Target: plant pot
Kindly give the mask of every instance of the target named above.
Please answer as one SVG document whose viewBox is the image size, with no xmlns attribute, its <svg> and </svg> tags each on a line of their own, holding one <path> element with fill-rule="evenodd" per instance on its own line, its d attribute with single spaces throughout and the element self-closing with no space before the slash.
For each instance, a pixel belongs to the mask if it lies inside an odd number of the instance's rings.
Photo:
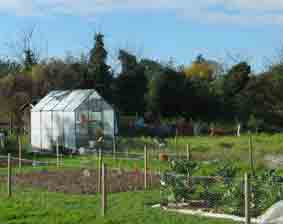
<svg viewBox="0 0 283 224">
<path fill-rule="evenodd" d="M 159 156 L 159 160 L 162 161 L 168 161 L 169 159 L 168 155 L 163 153 L 160 153 Z"/>
</svg>

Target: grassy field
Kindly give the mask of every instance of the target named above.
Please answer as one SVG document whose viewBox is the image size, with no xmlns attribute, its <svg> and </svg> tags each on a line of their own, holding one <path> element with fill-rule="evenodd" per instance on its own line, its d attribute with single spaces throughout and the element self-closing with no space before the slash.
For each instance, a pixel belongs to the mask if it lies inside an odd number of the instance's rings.
<svg viewBox="0 0 283 224">
<path fill-rule="evenodd" d="M 16 192 L 12 199 L 8 199 L 4 193 L 5 188 L 0 191 L 1 200 L 0 207 L 0 223 L 54 223 L 58 224 L 87 223 L 159 223 L 189 223 L 193 224 L 200 223 L 206 224 L 227 223 L 232 223 L 226 220 L 215 220 L 169 213 L 163 211 L 159 209 L 151 209 L 150 204 L 159 202 L 159 192 L 141 192 L 115 193 L 110 196 L 109 210 L 105 218 L 100 217 L 99 198 L 97 195 L 74 195 L 59 193 L 44 192 L 33 189 L 24 194 L 20 190 Z M 199 168 L 194 175 L 213 175 L 217 163 L 224 161 L 230 161 L 234 164 L 237 164 L 244 171 L 248 169 L 249 159 L 249 135 L 244 135 L 240 137 L 229 136 L 221 137 L 211 137 L 207 136 L 197 137 L 178 137 L 176 145 L 176 139 L 172 138 L 166 139 L 167 145 L 163 148 L 159 148 L 152 138 L 147 137 L 131 138 L 121 137 L 119 140 L 118 150 L 126 153 L 139 153 L 139 159 L 130 160 L 125 156 L 115 159 L 110 155 L 104 157 L 103 160 L 111 168 L 121 168 L 127 170 L 142 170 L 144 165 L 142 158 L 144 145 L 148 145 L 148 150 L 151 156 L 147 167 L 154 172 L 163 171 L 169 168 L 169 162 L 158 161 L 158 153 L 162 152 L 167 153 L 186 154 L 186 145 L 190 143 L 193 160 L 200 161 L 215 161 L 216 163 L 204 163 Z M 277 155 L 283 154 L 283 138 L 281 134 L 271 135 L 267 134 L 253 135 L 254 156 L 257 167 L 261 168 L 264 164 L 263 157 L 270 154 Z M 63 161 L 63 168 L 97 168 L 98 163 L 97 156 L 64 156 Z M 34 159 L 46 162 L 50 162 L 49 166 L 25 167 L 20 171 L 27 173 L 37 170 L 56 170 L 56 157 L 44 156 L 38 156 Z M 1 167 L 0 174 L 6 176 L 6 169 Z M 27 154 L 25 157 L 32 159 L 33 157 Z M 19 172 L 15 168 L 13 172 Z M 14 155 L 17 156 L 16 149 Z"/>
<path fill-rule="evenodd" d="M 131 138 L 121 138 L 119 146 L 121 150 L 128 150 L 134 152 L 141 152 L 145 144 L 154 151 L 158 151 L 180 153 L 186 154 L 186 145 L 189 144 L 192 149 L 192 157 L 196 160 L 227 160 L 240 161 L 244 163 L 248 163 L 249 155 L 249 143 L 250 135 L 242 135 L 241 137 L 231 136 L 225 136 L 213 137 L 209 136 L 193 137 L 178 137 L 176 142 L 176 138 L 170 138 L 166 139 L 166 147 L 160 149 L 154 142 L 152 138 L 147 137 Z M 283 155 L 283 134 L 260 134 L 258 135 L 253 135 L 252 138 L 255 162 L 261 167 L 265 155 Z"/>
<path fill-rule="evenodd" d="M 154 209 L 150 206 L 160 202 L 160 191 L 117 193 L 112 193 L 108 199 L 109 209 L 105 218 L 102 218 L 100 214 L 100 197 L 97 195 L 78 195 L 49 192 L 33 188 L 17 188 L 13 185 L 13 194 L 12 198 L 8 199 L 6 193 L 6 184 L 0 187 L 0 195 L 1 199 L 0 208 L 0 223 L 18 224 L 23 223 L 33 224 L 34 223 L 46 223 L 65 224 L 80 223 L 84 224 L 95 223 L 99 224 L 102 223 L 112 224 L 127 223 L 144 223 L 148 224 L 159 223 L 188 223 L 195 224 L 199 223 L 208 224 L 225 223 L 232 224 L 232 222 L 225 220 L 216 220 L 172 213 L 169 213 L 157 208 Z M 63 169 L 74 168 L 81 168 L 85 167 L 90 168 L 92 163 L 95 169 L 98 160 L 93 156 L 91 161 L 88 157 L 72 157 L 74 158 L 65 157 Z M 51 171 L 59 170 L 54 166 L 45 166 L 29 167 L 30 166 L 21 168 L 21 173 L 27 173 L 46 170 Z M 134 161 L 123 160 L 120 166 L 127 170 L 131 170 L 135 167 L 137 162 L 142 169 L 143 164 L 142 161 Z M 108 157 L 103 159 L 109 167 L 116 167 L 118 162 Z M 48 158 L 41 158 L 42 161 L 55 161 L 55 158 L 46 157 Z M 7 169 L 1 168 L 1 175 L 6 175 Z M 19 173 L 19 168 L 13 168 L 13 174 Z"/>
<path fill-rule="evenodd" d="M 144 145 L 148 146 L 149 159 L 147 168 L 154 172 L 160 172 L 168 169 L 170 165 L 169 162 L 158 160 L 158 153 L 163 152 L 169 154 L 169 160 L 173 158 L 170 154 L 171 153 L 186 155 L 186 145 L 190 143 L 192 155 L 192 159 L 196 161 L 215 161 L 214 163 L 206 164 L 204 163 L 194 175 L 212 175 L 216 166 L 224 161 L 228 162 L 241 168 L 243 172 L 249 169 L 249 135 L 244 135 L 240 137 L 230 136 L 212 137 L 208 136 L 194 137 L 178 137 L 177 142 L 177 148 L 175 139 L 173 138 L 166 139 L 166 146 L 163 148 L 159 148 L 152 138 L 147 137 L 131 138 L 120 137 L 118 143 L 118 151 L 125 153 L 115 159 L 110 155 L 104 156 L 104 162 L 111 168 L 121 168 L 127 170 L 143 170 L 144 165 L 143 154 Z M 254 160 L 256 168 L 260 170 L 266 165 L 264 159 L 265 155 L 283 155 L 283 136 L 280 134 L 271 135 L 267 134 L 261 134 L 252 136 L 253 144 L 253 148 Z M 97 168 L 98 163 L 97 159 L 98 159 L 97 155 L 92 155 L 90 156 L 75 156 L 71 158 L 70 156 L 64 156 L 63 161 L 64 168 Z M 23 157 L 47 162 L 51 162 L 47 169 L 56 167 L 56 156 L 38 156 L 34 157 L 30 155 L 24 155 Z M 39 167 L 27 167 L 22 171 L 27 172 L 37 169 L 43 169 L 40 165 Z M 130 158 L 132 153 L 138 153 L 138 158 L 131 160 L 128 159 L 127 152 Z M 14 155 L 17 156 L 16 149 Z"/>
<path fill-rule="evenodd" d="M 159 197 L 157 192 L 144 192 L 120 193 L 112 194 L 109 199 L 109 208 L 105 218 L 101 217 L 100 213 L 99 204 L 100 199 L 97 195 L 87 196 L 68 195 L 57 193 L 46 193 L 33 191 L 25 195 L 19 193 L 19 194 L 14 195 L 12 199 L 7 199 L 2 194 L 0 206 L 0 223 L 15 224 L 39 224 L 54 224 L 89 224 L 93 223 L 98 224 L 117 224 L 121 223 L 126 224 L 138 223 L 143 224 L 166 223 L 175 224 L 179 223 L 202 224 L 230 224 L 234 223 L 226 220 L 216 220 L 170 213 L 161 210 L 157 208 L 151 208 L 151 204 Z"/>
<path fill-rule="evenodd" d="M 118 137 L 117 146 L 118 151 L 126 153 L 143 153 L 144 147 L 146 144 L 150 152 L 155 153 L 162 152 L 182 154 L 186 154 L 186 147 L 188 143 L 191 147 L 194 160 L 225 160 L 232 158 L 235 160 L 240 160 L 244 161 L 248 159 L 249 151 L 249 135 L 245 134 L 240 137 L 232 136 L 219 136 L 213 137 L 209 136 L 191 137 L 178 137 L 177 140 L 174 138 L 169 138 L 165 139 L 165 147 L 160 148 L 154 139 L 150 137 Z M 283 154 L 283 134 L 270 134 L 262 133 L 264 134 L 253 135 L 254 156 L 260 163 L 264 156 L 268 154 Z M 7 144 L 7 150 L 1 150 L 0 154 L 7 154 L 7 151 L 14 152 L 14 155 L 17 156 L 17 150 L 16 139 L 12 136 L 11 141 L 15 143 Z M 23 144 L 25 149 L 32 149 L 26 138 L 21 138 L 24 140 Z"/>
</svg>

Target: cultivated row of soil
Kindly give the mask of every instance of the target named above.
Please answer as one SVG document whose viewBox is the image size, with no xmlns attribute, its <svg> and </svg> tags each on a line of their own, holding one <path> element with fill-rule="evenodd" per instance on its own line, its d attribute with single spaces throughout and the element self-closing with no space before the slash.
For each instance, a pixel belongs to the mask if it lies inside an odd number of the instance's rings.
<svg viewBox="0 0 283 224">
<path fill-rule="evenodd" d="M 98 170 L 80 169 L 74 169 L 72 170 L 50 171 L 37 171 L 26 173 L 21 174 L 17 174 L 12 177 L 12 182 L 17 186 L 25 187 L 29 187 L 48 190 L 50 192 L 58 192 L 76 194 L 94 194 L 98 192 Z M 139 190 L 144 190 L 144 174 L 137 171 L 133 172 L 129 172 L 116 170 L 108 170 L 106 176 L 106 188 L 108 192 L 116 193 L 117 192 L 123 192 Z M 160 178 L 158 175 L 149 173 L 147 176 L 147 183 L 150 188 L 158 188 L 160 182 Z M 0 182 L 4 182 L 6 179 L 6 177 L 0 177 Z"/>
</svg>

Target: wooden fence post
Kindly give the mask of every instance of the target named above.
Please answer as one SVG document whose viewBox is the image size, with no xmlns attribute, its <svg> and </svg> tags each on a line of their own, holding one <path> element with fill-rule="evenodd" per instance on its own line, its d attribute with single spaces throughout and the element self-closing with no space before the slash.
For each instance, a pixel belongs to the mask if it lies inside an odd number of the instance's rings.
<svg viewBox="0 0 283 224">
<path fill-rule="evenodd" d="M 250 167 L 252 174 L 253 177 L 255 175 L 254 164 L 253 149 L 253 144 L 252 135 L 250 135 L 249 138 L 249 153 Z"/>
<path fill-rule="evenodd" d="M 147 147 L 145 144 L 144 149 L 144 188 L 146 191 L 147 187 L 147 166 L 148 160 L 147 162 L 148 157 L 147 152 Z"/>
<path fill-rule="evenodd" d="M 97 190 L 98 188 L 98 193 L 101 193 L 101 184 L 102 168 L 102 164 L 103 166 L 102 161 L 102 153 L 101 149 L 99 149 L 98 164 L 98 183 Z"/>
<path fill-rule="evenodd" d="M 244 184 L 245 186 L 244 188 L 245 192 L 245 224 L 250 224 L 250 197 L 250 193 L 249 178 L 247 173 L 245 173 L 244 180 L 245 184 Z"/>
<path fill-rule="evenodd" d="M 129 148 L 127 146 L 126 151 L 126 155 L 128 161 L 129 159 Z"/>
<path fill-rule="evenodd" d="M 22 149 L 21 138 L 22 137 L 18 136 L 18 144 L 19 156 L 18 154 L 19 158 L 18 157 L 19 160 L 19 169 L 21 169 L 22 165 Z"/>
<path fill-rule="evenodd" d="M 114 135 L 113 142 L 113 159 L 116 160 L 116 155 L 117 147 L 116 142 L 116 138 Z"/>
<path fill-rule="evenodd" d="M 175 140 L 175 151 L 177 155 L 177 150 L 178 140 L 177 142 L 178 136 L 178 130 L 176 126 Z"/>
<path fill-rule="evenodd" d="M 60 166 L 63 167 L 63 153 L 61 153 L 60 156 Z"/>
<path fill-rule="evenodd" d="M 187 144 L 187 149 L 186 147 L 187 153 L 187 160 L 190 161 L 191 159 L 191 145 L 189 144 Z"/>
<path fill-rule="evenodd" d="M 12 136 L 13 128 L 13 122 L 11 114 L 10 113 L 9 120 L 9 136 Z"/>
<path fill-rule="evenodd" d="M 60 160 L 59 149 L 59 143 L 57 138 L 56 147 L 56 155 L 57 161 L 56 159 L 57 167 L 58 169 L 59 167 Z"/>
<path fill-rule="evenodd" d="M 11 188 L 12 182 L 11 177 L 12 173 L 10 172 L 12 172 L 11 165 L 11 155 L 9 152 L 8 156 L 8 160 L 7 163 L 8 161 L 7 167 L 8 165 L 7 181 L 7 187 L 8 197 L 11 197 L 12 193 L 12 186 Z"/>
<path fill-rule="evenodd" d="M 102 216 L 105 216 L 107 208 L 107 186 L 106 188 L 107 183 L 106 179 L 107 175 L 107 169 L 105 164 L 103 163 L 102 162 L 101 172 L 102 176 L 101 174 L 101 210 Z"/>
</svg>

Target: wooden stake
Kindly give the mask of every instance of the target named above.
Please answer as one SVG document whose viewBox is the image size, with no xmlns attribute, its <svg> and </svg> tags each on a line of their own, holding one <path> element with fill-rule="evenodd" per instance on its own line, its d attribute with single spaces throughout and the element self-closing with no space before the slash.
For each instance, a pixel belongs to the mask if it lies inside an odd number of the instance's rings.
<svg viewBox="0 0 283 224">
<path fill-rule="evenodd" d="M 191 159 L 191 145 L 189 144 L 187 144 L 187 149 L 186 147 L 187 155 L 187 160 L 190 161 Z"/>
<path fill-rule="evenodd" d="M 175 150 L 177 154 L 177 142 L 178 134 L 178 130 L 176 126 L 175 140 Z"/>
<path fill-rule="evenodd" d="M 63 165 L 63 153 L 61 153 L 60 156 L 60 164 L 62 168 Z"/>
<path fill-rule="evenodd" d="M 18 142 L 19 156 L 18 154 L 19 158 L 19 169 L 21 169 L 22 165 L 22 149 L 21 138 L 22 137 L 18 136 Z"/>
<path fill-rule="evenodd" d="M 13 123 L 11 114 L 10 113 L 9 124 L 9 135 L 11 136 L 12 135 Z"/>
<path fill-rule="evenodd" d="M 99 152 L 98 163 L 98 183 L 97 190 L 98 188 L 98 193 L 101 193 L 101 183 L 102 167 L 102 152 L 100 148 Z"/>
<path fill-rule="evenodd" d="M 102 164 L 102 168 L 101 169 L 102 173 L 101 178 L 101 188 L 102 186 L 101 193 L 101 212 L 103 217 L 105 216 L 107 207 L 107 190 L 106 186 L 107 184 L 106 180 L 107 172 L 106 166 L 103 162 Z"/>
<path fill-rule="evenodd" d="M 144 149 L 144 188 L 146 191 L 147 187 L 147 158 L 148 160 L 147 151 L 147 147 L 145 144 Z"/>
<path fill-rule="evenodd" d="M 58 169 L 59 167 L 60 160 L 59 149 L 59 143 L 57 139 L 56 146 L 56 154 L 57 162 L 56 160 L 57 166 Z"/>
<path fill-rule="evenodd" d="M 116 154 L 117 148 L 115 147 L 117 147 L 116 143 L 116 139 L 114 136 L 113 141 L 113 159 L 116 160 Z"/>
<path fill-rule="evenodd" d="M 12 173 L 11 166 L 11 155 L 9 152 L 8 157 L 8 165 L 7 163 L 8 167 L 7 180 L 7 187 L 8 197 L 11 197 L 12 193 L 12 189 L 11 184 L 12 186 L 11 175 L 11 171 Z"/>
<path fill-rule="evenodd" d="M 253 150 L 253 144 L 252 137 L 250 134 L 249 139 L 249 153 L 250 167 L 252 174 L 253 177 L 255 174 L 254 165 Z"/>
<path fill-rule="evenodd" d="M 129 161 L 129 151 L 128 146 L 126 150 L 128 150 L 126 152 L 126 156 Z"/>
<path fill-rule="evenodd" d="M 249 192 L 250 194 L 249 189 L 249 180 L 248 175 L 246 172 L 244 177 L 245 187 L 245 224 L 250 224 L 250 201 Z"/>
</svg>

